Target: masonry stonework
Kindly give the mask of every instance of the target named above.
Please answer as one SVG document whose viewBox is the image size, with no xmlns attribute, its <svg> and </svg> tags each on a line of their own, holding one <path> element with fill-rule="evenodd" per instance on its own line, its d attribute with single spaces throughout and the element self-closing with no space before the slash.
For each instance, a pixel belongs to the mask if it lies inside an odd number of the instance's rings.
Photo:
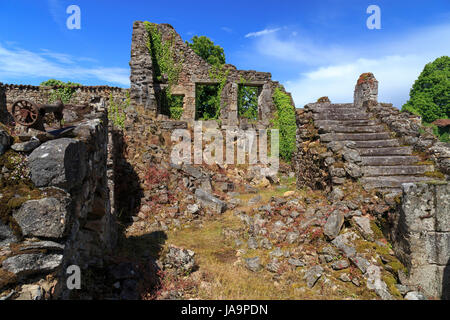
<svg viewBox="0 0 450 320">
<path fill-rule="evenodd" d="M 158 24 L 156 29 L 161 33 L 163 41 L 170 41 L 173 47 L 174 61 L 181 64 L 181 69 L 178 77 L 178 81 L 171 89 L 171 95 L 183 96 L 183 114 L 181 119 L 191 122 L 196 118 L 196 85 L 218 84 L 219 81 L 212 76 L 215 71 L 213 67 L 196 54 L 182 39 L 178 33 L 169 24 Z M 259 88 L 258 107 L 259 116 L 256 124 L 267 128 L 275 110 L 272 98 L 273 91 L 280 83 L 271 80 L 271 74 L 264 72 L 238 70 L 232 65 L 226 64 L 222 72 L 227 73 L 226 83 L 221 94 L 221 111 L 219 119 L 224 126 L 238 126 L 241 122 L 238 116 L 238 85 L 244 83 L 248 86 L 254 86 Z M 167 79 L 158 80 L 154 79 L 152 58 L 147 46 L 148 36 L 144 22 L 136 21 L 133 26 L 133 39 L 130 64 L 131 70 L 131 99 L 136 105 L 145 107 L 157 116 L 161 114 L 160 106 L 157 100 L 158 92 L 167 88 Z"/>
</svg>

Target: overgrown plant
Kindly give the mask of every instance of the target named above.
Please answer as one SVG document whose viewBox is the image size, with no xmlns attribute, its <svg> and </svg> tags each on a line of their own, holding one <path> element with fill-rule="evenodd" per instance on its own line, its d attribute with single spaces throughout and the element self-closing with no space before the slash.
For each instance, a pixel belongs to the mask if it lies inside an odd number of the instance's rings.
<svg viewBox="0 0 450 320">
<path fill-rule="evenodd" d="M 125 111 L 130 105 L 130 96 L 128 90 L 126 93 L 126 97 L 125 101 L 121 102 L 116 102 L 113 97 L 110 93 L 109 99 L 108 118 L 113 124 L 115 126 L 122 128 L 124 128 L 124 124 L 126 117 Z"/>
<path fill-rule="evenodd" d="M 67 83 L 59 80 L 54 79 L 50 79 L 39 84 L 42 86 L 53 87 L 59 87 L 51 89 L 50 94 L 48 100 L 49 104 L 59 100 L 66 104 L 70 102 L 76 91 L 76 88 L 82 86 L 82 85 L 78 83 L 68 82 Z"/>
<path fill-rule="evenodd" d="M 147 47 L 151 55 L 153 64 L 153 75 L 155 80 L 161 82 L 167 81 L 168 87 L 161 92 L 159 99 L 162 113 L 168 115 L 170 118 L 177 119 L 181 118 L 182 113 L 182 109 L 177 103 L 179 99 L 172 96 L 171 89 L 178 81 L 182 66 L 183 60 L 175 61 L 174 44 L 175 33 L 173 32 L 169 40 L 163 40 L 161 32 L 158 29 L 157 25 L 149 22 L 145 22 L 145 26 L 148 34 L 148 38 Z"/>
<path fill-rule="evenodd" d="M 246 80 L 241 77 L 238 92 L 238 114 L 240 118 L 244 118 L 255 121 L 258 119 L 258 103 L 259 87 L 246 86 Z"/>
<path fill-rule="evenodd" d="M 204 85 L 196 87 L 196 119 L 205 120 L 218 120 L 221 112 L 221 99 L 223 90 L 226 84 L 229 72 L 224 67 L 226 61 L 225 58 L 224 49 L 218 45 L 215 45 L 210 39 L 205 36 L 195 36 L 191 39 L 191 43 L 186 41 L 186 43 L 193 51 L 210 65 L 209 75 L 211 79 L 217 81 L 217 84 L 213 85 Z"/>
<path fill-rule="evenodd" d="M 279 139 L 280 137 L 279 148 L 280 148 L 279 153 L 282 159 L 290 163 L 293 153 L 295 149 L 296 135 L 296 126 L 295 107 L 292 105 L 290 96 L 286 93 L 279 87 L 277 87 L 274 92 L 273 96 L 273 100 L 276 107 L 276 111 L 272 123 L 274 129 L 279 129 Z"/>
</svg>

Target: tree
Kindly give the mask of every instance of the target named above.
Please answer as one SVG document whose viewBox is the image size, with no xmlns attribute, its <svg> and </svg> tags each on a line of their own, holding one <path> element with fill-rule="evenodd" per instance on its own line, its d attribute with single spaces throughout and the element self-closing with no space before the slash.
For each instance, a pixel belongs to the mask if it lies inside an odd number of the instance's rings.
<svg viewBox="0 0 450 320">
<path fill-rule="evenodd" d="M 402 111 L 408 111 L 415 114 L 420 115 L 425 123 L 430 123 L 438 119 L 445 119 L 450 117 L 450 57 L 446 56 L 443 56 L 427 64 L 418 78 L 415 82 L 410 92 L 410 100 L 402 107 Z"/>
<path fill-rule="evenodd" d="M 217 85 L 202 85 L 196 87 L 196 118 L 204 120 L 215 119 L 219 116 L 217 110 L 220 110 L 220 97 Z M 186 40 L 186 43 L 194 52 L 211 65 L 219 69 L 225 64 L 225 56 L 224 49 L 218 45 L 216 45 L 207 36 L 195 36 L 191 39 L 191 43 Z"/>
<path fill-rule="evenodd" d="M 238 93 L 238 113 L 239 117 L 244 118 L 251 120 L 258 120 L 258 102 L 259 88 L 257 87 L 248 86 L 244 85 L 240 85 Z"/>
<path fill-rule="evenodd" d="M 186 40 L 186 44 L 198 55 L 210 64 L 219 67 L 225 64 L 225 56 L 224 49 L 218 45 L 215 45 L 213 41 L 211 41 L 208 37 L 204 36 L 194 36 L 191 40 L 192 42 L 190 43 Z"/>
</svg>

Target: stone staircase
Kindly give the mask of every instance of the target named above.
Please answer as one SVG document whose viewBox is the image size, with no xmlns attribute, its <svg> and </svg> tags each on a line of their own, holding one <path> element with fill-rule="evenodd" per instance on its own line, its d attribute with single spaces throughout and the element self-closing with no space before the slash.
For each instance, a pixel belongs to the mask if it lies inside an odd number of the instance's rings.
<svg viewBox="0 0 450 320">
<path fill-rule="evenodd" d="M 401 184 L 406 183 L 433 180 L 423 174 L 427 171 L 434 171 L 434 165 L 419 165 L 420 159 L 414 155 L 412 147 L 400 145 L 399 140 L 394 137 L 387 127 L 373 115 L 367 112 L 362 108 L 357 108 L 353 103 L 345 104 L 318 103 L 310 105 L 315 126 L 319 132 L 321 142 L 325 144 L 334 141 L 353 142 L 355 148 L 359 151 L 361 158 L 360 166 L 364 176 L 359 180 L 366 189 L 378 189 L 383 192 L 390 193 L 401 193 Z"/>
</svg>

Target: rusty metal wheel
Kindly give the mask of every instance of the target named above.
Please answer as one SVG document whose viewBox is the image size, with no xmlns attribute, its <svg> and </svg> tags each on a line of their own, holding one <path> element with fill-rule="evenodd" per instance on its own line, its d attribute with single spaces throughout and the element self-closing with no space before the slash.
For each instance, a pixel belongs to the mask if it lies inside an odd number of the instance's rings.
<svg viewBox="0 0 450 320">
<path fill-rule="evenodd" d="M 36 104 L 32 102 L 25 100 L 19 100 L 14 103 L 12 107 L 12 114 L 16 123 L 23 125 L 28 127 L 34 124 L 37 120 L 39 116 L 39 110 Z"/>
</svg>

